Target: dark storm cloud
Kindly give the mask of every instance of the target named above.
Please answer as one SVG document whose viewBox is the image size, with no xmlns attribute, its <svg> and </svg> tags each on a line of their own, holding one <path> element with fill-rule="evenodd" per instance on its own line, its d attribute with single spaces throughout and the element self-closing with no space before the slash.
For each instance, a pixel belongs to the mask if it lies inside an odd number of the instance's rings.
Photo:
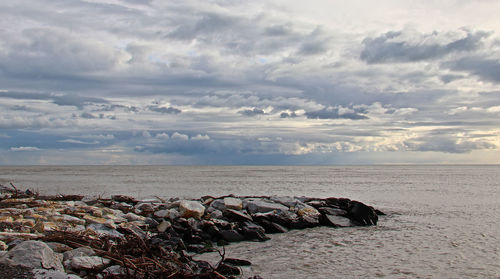
<svg viewBox="0 0 500 279">
<path fill-rule="evenodd" d="M 308 119 L 345 119 L 358 120 L 367 119 L 369 118 L 364 115 L 360 114 L 357 112 L 347 112 L 341 113 L 338 108 L 328 108 L 316 111 L 308 112 L 305 113 Z"/>
<path fill-rule="evenodd" d="M 91 104 L 107 104 L 108 100 L 102 98 L 81 96 L 74 94 L 65 94 L 43 93 L 20 92 L 10 91 L 5 92 L 0 92 L 0 98 L 8 98 L 22 100 L 46 100 L 50 101 L 55 104 L 63 106 L 74 106 L 81 109 L 83 106 Z"/>
<path fill-rule="evenodd" d="M 287 112 L 283 112 L 280 114 L 280 118 L 294 118 L 299 116 L 294 112 L 289 113 Z"/>
<path fill-rule="evenodd" d="M 254 109 L 248 109 L 239 111 L 238 113 L 243 114 L 241 115 L 252 117 L 252 116 L 261 115 L 265 114 L 264 110 L 256 108 L 252 108 Z"/>
<path fill-rule="evenodd" d="M 167 114 L 177 114 L 181 113 L 181 110 L 174 107 L 167 107 L 151 106 L 146 107 L 151 111 Z"/>
<path fill-rule="evenodd" d="M 469 57 L 465 57 L 458 60 L 449 62 L 444 64 L 444 66 L 456 71 L 460 71 L 467 72 L 473 75 L 477 76 L 482 80 L 496 83 L 500 83 L 500 59 L 496 58 L 490 58 L 475 56 L 471 56 Z"/>
<path fill-rule="evenodd" d="M 479 31 L 476 32 L 466 31 L 465 37 L 445 43 L 438 42 L 445 39 L 443 35 L 436 31 L 430 34 L 419 34 L 419 37 L 409 40 L 404 31 L 391 31 L 374 38 L 370 37 L 364 39 L 362 43 L 364 47 L 360 54 L 360 58 L 370 64 L 396 62 L 412 62 L 440 58 L 448 54 L 456 52 L 465 52 L 477 49 L 481 44 L 481 40 L 488 37 L 490 33 Z"/>
</svg>

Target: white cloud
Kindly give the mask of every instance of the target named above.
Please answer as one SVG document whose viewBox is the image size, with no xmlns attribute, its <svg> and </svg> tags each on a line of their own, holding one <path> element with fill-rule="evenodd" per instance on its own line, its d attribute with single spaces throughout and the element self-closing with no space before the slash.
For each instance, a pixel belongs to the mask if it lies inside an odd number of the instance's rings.
<svg viewBox="0 0 500 279">
<path fill-rule="evenodd" d="M 187 140 L 189 139 L 188 135 L 183 134 L 176 132 L 174 132 L 171 137 L 171 139 L 176 140 Z"/>
</svg>

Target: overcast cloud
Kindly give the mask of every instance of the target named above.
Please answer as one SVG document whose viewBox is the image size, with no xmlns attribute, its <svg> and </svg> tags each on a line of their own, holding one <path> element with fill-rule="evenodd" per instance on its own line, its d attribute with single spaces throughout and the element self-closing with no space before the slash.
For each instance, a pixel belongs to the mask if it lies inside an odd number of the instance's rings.
<svg viewBox="0 0 500 279">
<path fill-rule="evenodd" d="M 0 164 L 361 164 L 384 163 L 500 163 L 500 136 L 500 26 L 498 1 L 421 1 L 391 0 L 380 3 L 372 1 L 249 1 L 144 1 L 120 0 L 90 1 L 19 0 L 0 2 Z"/>
</svg>

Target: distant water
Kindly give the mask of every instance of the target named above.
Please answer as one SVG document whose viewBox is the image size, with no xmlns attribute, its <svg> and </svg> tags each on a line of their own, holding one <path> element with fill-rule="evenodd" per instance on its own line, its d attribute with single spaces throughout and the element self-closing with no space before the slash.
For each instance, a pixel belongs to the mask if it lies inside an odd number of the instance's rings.
<svg viewBox="0 0 500 279">
<path fill-rule="evenodd" d="M 290 167 L 274 166 L 254 167 L 246 166 L 230 167 L 216 166 L 196 167 L 150 166 L 82 166 L 52 167 L 0 167 L 0 183 L 6 185 L 9 180 L 21 188 L 34 188 L 45 194 L 75 194 L 98 195 L 126 194 L 143 198 L 152 196 L 197 198 L 206 195 L 287 195 L 325 197 L 344 197 L 368 203 L 388 213 L 376 227 L 336 229 L 318 228 L 290 232 L 286 234 L 273 235 L 270 241 L 260 243 L 244 242 L 227 246 L 227 255 L 248 259 L 255 264 L 244 272 L 259 274 L 265 278 L 500 278 L 500 166 L 390 166 Z"/>
</svg>

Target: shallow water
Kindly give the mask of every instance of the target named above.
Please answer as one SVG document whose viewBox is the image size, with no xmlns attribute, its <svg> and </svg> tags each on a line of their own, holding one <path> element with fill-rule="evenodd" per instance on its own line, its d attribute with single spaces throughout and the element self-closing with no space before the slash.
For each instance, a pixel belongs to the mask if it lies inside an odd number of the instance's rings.
<svg viewBox="0 0 500 279">
<path fill-rule="evenodd" d="M 256 273 L 268 278 L 500 278 L 500 166 L 402 166 L 280 167 L 273 166 L 259 167 L 182 167 L 158 166 L 72 167 L 0 167 L 0 183 L 6 185 L 9 180 L 21 188 L 34 188 L 45 194 L 77 194 L 97 195 L 128 194 L 143 198 L 153 196 L 169 197 L 176 196 L 195 198 L 205 195 L 223 195 L 231 193 L 239 195 L 301 195 L 319 197 L 345 197 L 362 201 L 390 213 L 381 219 L 377 227 L 336 229 L 326 228 L 317 228 L 273 235 L 271 240 L 263 243 L 247 242 L 229 245 L 226 249 L 227 255 L 247 259 L 253 262 L 253 267 L 245 269 L 246 275 Z"/>
</svg>

